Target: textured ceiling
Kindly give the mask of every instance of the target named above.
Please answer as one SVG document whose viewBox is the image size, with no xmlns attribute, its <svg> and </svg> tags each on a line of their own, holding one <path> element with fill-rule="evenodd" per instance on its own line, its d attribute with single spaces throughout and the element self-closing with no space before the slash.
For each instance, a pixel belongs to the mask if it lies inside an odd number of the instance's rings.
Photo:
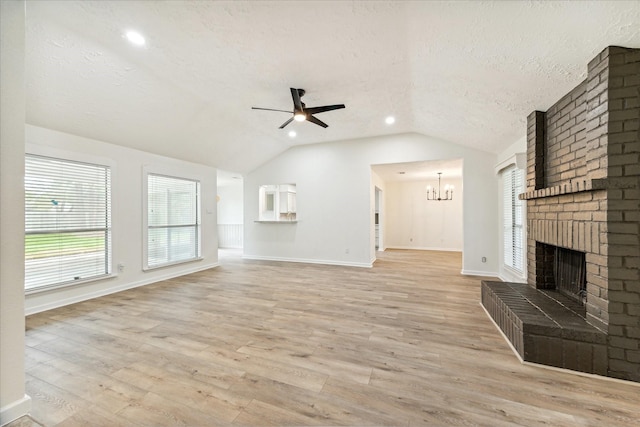
<svg viewBox="0 0 640 427">
<path fill-rule="evenodd" d="M 156 1 L 27 1 L 27 123 L 243 173 L 248 172 L 291 146 L 405 132 L 416 132 L 443 140 L 496 153 L 524 135 L 526 116 L 535 109 L 544 110 L 586 77 L 586 63 L 609 44 L 640 48 L 640 1 L 567 2 L 434 2 L 392 2 Z M 346 109 L 323 113 L 317 117 L 330 124 L 327 129 L 305 122 L 277 129 L 289 117 L 285 113 L 250 110 L 252 106 L 290 110 L 291 106 L 289 87 L 304 88 L 306 106 L 345 103 Z M 127 29 L 136 29 L 146 37 L 147 45 L 141 49 L 130 44 L 122 36 Z M 396 123 L 390 127 L 383 122 L 386 115 L 395 115 Z M 298 136 L 289 139 L 288 130 L 295 129 Z"/>
</svg>

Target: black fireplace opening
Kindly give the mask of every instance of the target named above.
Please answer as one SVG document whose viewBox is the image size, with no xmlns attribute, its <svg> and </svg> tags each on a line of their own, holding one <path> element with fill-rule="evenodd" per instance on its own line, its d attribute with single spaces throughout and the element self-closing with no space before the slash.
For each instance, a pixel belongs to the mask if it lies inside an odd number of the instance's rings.
<svg viewBox="0 0 640 427">
<path fill-rule="evenodd" d="M 554 289 L 559 292 L 584 306 L 586 302 L 587 293 L 586 290 L 586 253 L 556 246 L 544 244 L 539 244 L 542 250 L 544 270 L 542 275 L 544 283 L 543 288 L 550 289 Z"/>
<path fill-rule="evenodd" d="M 555 251 L 554 258 L 554 269 L 553 273 L 556 289 L 565 295 L 585 305 L 586 299 L 586 260 L 585 253 L 564 248 L 558 247 L 554 247 Z"/>
</svg>

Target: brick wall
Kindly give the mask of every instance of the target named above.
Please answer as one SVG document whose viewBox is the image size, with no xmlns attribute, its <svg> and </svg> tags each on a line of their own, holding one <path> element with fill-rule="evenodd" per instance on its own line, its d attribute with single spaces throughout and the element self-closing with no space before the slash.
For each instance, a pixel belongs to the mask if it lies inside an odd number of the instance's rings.
<svg viewBox="0 0 640 427">
<path fill-rule="evenodd" d="M 601 71 L 601 79 L 607 81 L 607 116 L 601 116 L 599 121 L 607 126 L 607 134 L 600 137 L 602 146 L 606 144 L 607 158 L 599 158 L 601 165 L 606 165 L 608 185 L 607 213 L 609 326 L 608 330 L 609 358 L 609 369 L 612 375 L 622 378 L 633 378 L 640 382 L 640 49 L 626 49 L 615 47 L 607 50 L 600 55 L 602 62 L 608 62 L 608 73 Z"/>
<path fill-rule="evenodd" d="M 545 127 L 546 131 L 544 153 L 544 175 L 545 187 L 551 187 L 575 179 L 585 179 L 587 173 L 585 153 L 586 149 L 586 84 L 586 80 L 565 96 L 548 110 L 545 114 Z"/>
<path fill-rule="evenodd" d="M 545 112 L 535 111 L 527 119 L 527 192 L 521 197 L 527 200 L 528 283 L 537 288 L 548 288 L 548 260 L 539 242 L 585 252 L 587 265 L 587 291 L 586 314 L 589 323 L 607 333 L 608 375 L 640 382 L 640 49 L 608 47 L 589 63 L 587 79 Z"/>
</svg>

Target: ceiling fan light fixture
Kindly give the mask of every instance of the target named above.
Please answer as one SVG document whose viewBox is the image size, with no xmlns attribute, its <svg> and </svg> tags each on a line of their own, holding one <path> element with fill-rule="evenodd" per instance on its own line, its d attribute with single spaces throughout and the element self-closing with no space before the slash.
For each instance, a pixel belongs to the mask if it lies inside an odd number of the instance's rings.
<svg viewBox="0 0 640 427">
<path fill-rule="evenodd" d="M 139 46 L 144 46 L 146 42 L 144 37 L 139 33 L 135 31 L 127 31 L 125 35 L 127 39 L 128 40 L 133 44 Z"/>
<path fill-rule="evenodd" d="M 294 118 L 296 121 L 301 122 L 305 120 L 306 120 L 306 114 L 305 114 L 301 112 L 297 112 L 296 114 L 295 112 Z"/>
</svg>

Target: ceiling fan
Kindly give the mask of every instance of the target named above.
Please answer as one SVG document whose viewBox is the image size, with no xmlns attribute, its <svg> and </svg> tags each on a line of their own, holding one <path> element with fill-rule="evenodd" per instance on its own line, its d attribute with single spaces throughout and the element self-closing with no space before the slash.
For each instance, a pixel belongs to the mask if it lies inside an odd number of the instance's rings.
<svg viewBox="0 0 640 427">
<path fill-rule="evenodd" d="M 345 104 L 340 104 L 306 108 L 305 104 L 301 100 L 305 93 L 305 89 L 290 88 L 293 101 L 293 111 L 266 108 L 252 107 L 252 109 L 260 110 L 284 112 L 293 114 L 293 116 L 278 128 L 282 129 L 294 120 L 301 122 L 305 120 L 318 125 L 324 128 L 328 128 L 328 125 L 312 115 L 328 111 L 345 108 Z"/>
</svg>

